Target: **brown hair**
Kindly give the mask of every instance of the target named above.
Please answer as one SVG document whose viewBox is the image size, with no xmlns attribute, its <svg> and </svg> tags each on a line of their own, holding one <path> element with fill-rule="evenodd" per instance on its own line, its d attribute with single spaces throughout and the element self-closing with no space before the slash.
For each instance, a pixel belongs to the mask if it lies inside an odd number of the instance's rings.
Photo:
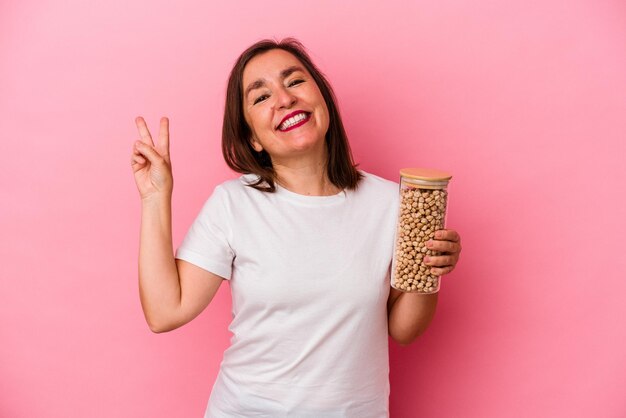
<svg viewBox="0 0 626 418">
<path fill-rule="evenodd" d="M 243 112 L 243 74 L 245 66 L 255 56 L 274 49 L 281 49 L 294 55 L 305 67 L 314 79 L 324 98 L 329 114 L 329 127 L 325 138 L 328 154 L 327 174 L 331 182 L 339 188 L 356 189 L 363 176 L 356 168 L 338 108 L 335 103 L 335 96 L 329 82 L 311 60 L 302 44 L 294 38 L 286 38 L 279 42 L 267 39 L 258 42 L 246 49 L 239 57 L 230 74 L 227 87 L 224 117 L 222 132 L 222 150 L 225 161 L 230 168 L 242 174 L 257 174 L 260 178 L 250 186 L 262 191 L 272 192 L 276 190 L 274 183 L 276 176 L 269 154 L 264 150 L 260 152 L 255 151 L 250 144 L 251 131 L 245 120 Z"/>
</svg>

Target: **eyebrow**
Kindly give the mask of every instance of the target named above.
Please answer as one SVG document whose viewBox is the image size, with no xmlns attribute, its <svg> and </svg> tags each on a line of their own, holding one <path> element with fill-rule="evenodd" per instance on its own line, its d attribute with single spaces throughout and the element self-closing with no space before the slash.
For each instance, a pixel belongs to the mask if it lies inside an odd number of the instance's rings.
<svg viewBox="0 0 626 418">
<path fill-rule="evenodd" d="M 248 85 L 248 86 L 245 90 L 244 97 L 247 97 L 249 93 L 253 90 L 266 86 L 265 80 L 261 79 L 258 79 Z M 297 71 L 305 72 L 302 67 L 294 65 L 287 68 L 281 71 L 280 76 L 282 80 L 288 77 L 293 73 Z"/>
</svg>

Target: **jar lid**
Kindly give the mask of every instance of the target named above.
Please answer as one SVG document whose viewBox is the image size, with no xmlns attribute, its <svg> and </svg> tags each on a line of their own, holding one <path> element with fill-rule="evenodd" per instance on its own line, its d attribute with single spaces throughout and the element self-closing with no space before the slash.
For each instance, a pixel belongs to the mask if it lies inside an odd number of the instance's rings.
<svg viewBox="0 0 626 418">
<path fill-rule="evenodd" d="M 419 180 L 432 181 L 449 181 L 452 177 L 452 175 L 446 172 L 438 170 L 426 168 L 405 168 L 400 170 L 400 174 L 401 176 Z"/>
</svg>

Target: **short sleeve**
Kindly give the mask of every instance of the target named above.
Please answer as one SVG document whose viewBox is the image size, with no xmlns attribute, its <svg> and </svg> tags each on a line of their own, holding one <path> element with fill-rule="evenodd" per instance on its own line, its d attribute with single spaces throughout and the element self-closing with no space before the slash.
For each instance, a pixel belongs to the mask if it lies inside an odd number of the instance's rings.
<svg viewBox="0 0 626 418">
<path fill-rule="evenodd" d="M 229 242 L 230 230 L 229 218 L 226 203 L 227 193 L 221 186 L 217 186 L 213 193 L 205 203 L 189 229 L 183 241 L 176 252 L 176 258 L 186 261 L 228 280 L 231 276 L 234 253 Z"/>
</svg>

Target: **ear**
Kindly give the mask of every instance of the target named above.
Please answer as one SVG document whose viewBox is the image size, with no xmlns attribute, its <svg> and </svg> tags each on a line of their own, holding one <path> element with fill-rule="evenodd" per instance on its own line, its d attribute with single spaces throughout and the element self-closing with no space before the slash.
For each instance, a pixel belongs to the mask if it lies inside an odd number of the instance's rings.
<svg viewBox="0 0 626 418">
<path fill-rule="evenodd" d="M 250 139 L 250 143 L 253 148 L 256 152 L 260 152 L 263 151 L 263 148 L 259 141 L 252 135 Z"/>
</svg>

